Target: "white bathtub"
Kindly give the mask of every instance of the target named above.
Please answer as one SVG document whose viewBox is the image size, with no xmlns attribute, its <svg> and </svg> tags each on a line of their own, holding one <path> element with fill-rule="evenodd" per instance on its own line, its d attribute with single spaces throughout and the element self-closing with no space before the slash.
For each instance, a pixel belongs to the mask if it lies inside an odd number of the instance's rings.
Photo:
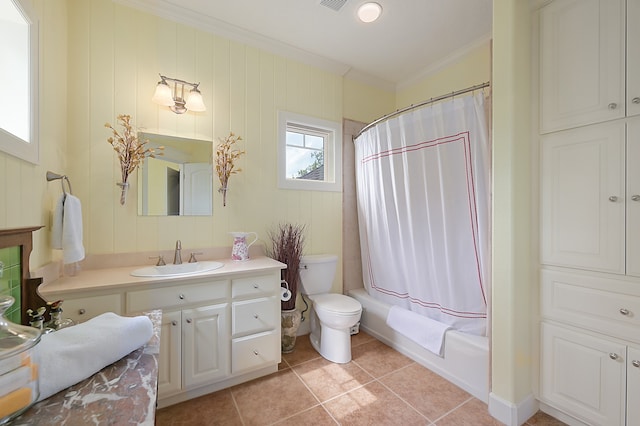
<svg viewBox="0 0 640 426">
<path fill-rule="evenodd" d="M 362 303 L 363 311 L 360 325 L 361 329 L 405 355 L 448 380 L 484 402 L 488 404 L 489 394 L 489 343 L 487 337 L 471 335 L 452 330 L 448 331 L 445 338 L 444 358 L 442 358 L 423 348 L 386 325 L 386 319 L 390 306 L 371 297 L 364 288 L 349 291 L 349 295 Z"/>
</svg>

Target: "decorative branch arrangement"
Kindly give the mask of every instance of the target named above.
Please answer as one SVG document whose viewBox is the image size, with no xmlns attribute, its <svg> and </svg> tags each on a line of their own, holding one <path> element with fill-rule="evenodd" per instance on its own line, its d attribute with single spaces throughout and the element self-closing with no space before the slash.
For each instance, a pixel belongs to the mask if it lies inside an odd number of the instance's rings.
<svg viewBox="0 0 640 426">
<path fill-rule="evenodd" d="M 287 268 L 281 271 L 281 278 L 286 281 L 292 297 L 287 301 L 281 301 L 281 310 L 290 310 L 295 308 L 298 290 L 300 264 L 305 242 L 304 233 L 305 225 L 291 224 L 279 224 L 277 229 L 267 232 L 271 241 L 271 249 L 267 248 L 267 252 L 268 256 L 287 265 Z"/>
<path fill-rule="evenodd" d="M 113 137 L 108 137 L 107 142 L 111 144 L 119 159 L 120 163 L 122 181 L 116 184 L 122 188 L 120 200 L 121 205 L 125 205 L 127 190 L 129 185 L 128 180 L 129 176 L 143 163 L 146 157 L 155 158 L 156 155 L 163 155 L 163 151 L 156 154 L 156 149 L 145 147 L 149 140 L 144 140 L 140 141 L 137 136 L 137 133 L 131 124 L 131 115 L 117 115 L 117 121 L 124 129 L 122 135 L 110 124 L 106 122 L 105 127 L 111 129 L 113 133 Z M 161 146 L 157 150 L 162 150 L 165 148 Z"/>
<path fill-rule="evenodd" d="M 237 136 L 231 131 L 228 137 L 222 138 L 218 138 L 220 142 L 216 148 L 216 157 L 215 166 L 221 186 L 218 190 L 223 196 L 223 206 L 226 206 L 226 195 L 228 187 L 228 181 L 230 176 L 243 170 L 237 168 L 236 170 L 234 161 L 238 159 L 242 154 L 246 154 L 244 150 L 233 149 L 234 144 L 242 140 L 241 136 Z"/>
</svg>

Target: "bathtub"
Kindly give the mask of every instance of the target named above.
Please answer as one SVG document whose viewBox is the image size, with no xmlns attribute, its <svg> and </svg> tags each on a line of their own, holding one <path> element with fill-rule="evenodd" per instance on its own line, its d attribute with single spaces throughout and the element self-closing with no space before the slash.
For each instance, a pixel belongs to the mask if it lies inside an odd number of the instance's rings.
<svg viewBox="0 0 640 426">
<path fill-rule="evenodd" d="M 487 337 L 471 335 L 452 330 L 446 332 L 444 354 L 442 358 L 423 348 L 386 325 L 386 319 L 390 306 L 371 297 L 364 288 L 349 291 L 348 294 L 362 304 L 363 310 L 360 325 L 362 330 L 383 342 L 463 389 L 482 401 L 488 404 L 489 396 L 489 343 Z"/>
</svg>

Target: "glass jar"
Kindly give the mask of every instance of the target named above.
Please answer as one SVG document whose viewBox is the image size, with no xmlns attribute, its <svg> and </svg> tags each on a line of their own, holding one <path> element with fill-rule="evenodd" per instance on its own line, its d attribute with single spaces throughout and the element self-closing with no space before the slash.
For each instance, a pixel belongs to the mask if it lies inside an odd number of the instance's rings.
<svg viewBox="0 0 640 426">
<path fill-rule="evenodd" d="M 35 345 L 39 343 L 41 335 L 41 331 L 35 328 L 16 324 L 8 321 L 5 316 L 5 312 L 14 304 L 14 298 L 9 296 L 0 296 L 0 425 L 7 423 L 28 409 L 37 401 L 39 396 L 38 373 L 35 357 Z"/>
</svg>

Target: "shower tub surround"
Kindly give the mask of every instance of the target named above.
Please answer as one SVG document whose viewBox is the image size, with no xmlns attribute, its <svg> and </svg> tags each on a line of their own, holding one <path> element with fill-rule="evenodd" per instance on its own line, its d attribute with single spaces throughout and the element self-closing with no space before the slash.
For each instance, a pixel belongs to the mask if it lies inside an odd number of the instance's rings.
<svg viewBox="0 0 640 426">
<path fill-rule="evenodd" d="M 225 264 L 220 268 L 192 275 L 153 277 L 137 277 L 130 273 L 150 263 L 148 254 L 115 255 L 119 260 L 125 259 L 128 266 L 112 266 L 118 262 L 113 258 L 88 259 L 88 263 L 97 269 L 83 268 L 77 275 L 48 281 L 38 287 L 38 293 L 47 301 L 63 300 L 63 317 L 82 322 L 106 312 L 126 315 L 158 309 L 162 310 L 161 342 L 158 372 L 158 408 L 164 407 L 276 372 L 280 361 L 280 272 L 286 265 L 259 254 L 250 253 L 250 260 L 238 261 L 219 257 L 222 251 L 199 250 L 198 260 L 214 259 Z M 229 255 L 231 248 L 225 248 L 224 254 Z"/>
<path fill-rule="evenodd" d="M 62 424 L 67 420 L 73 420 L 74 424 L 91 424 L 96 423 L 153 425 L 155 421 L 155 412 L 157 393 L 158 359 L 160 344 L 160 329 L 162 314 L 159 310 L 144 313 L 152 320 L 154 333 L 150 341 L 138 349 L 86 379 L 36 404 L 12 422 L 18 425 L 36 425 L 41 426 Z"/>
</svg>

